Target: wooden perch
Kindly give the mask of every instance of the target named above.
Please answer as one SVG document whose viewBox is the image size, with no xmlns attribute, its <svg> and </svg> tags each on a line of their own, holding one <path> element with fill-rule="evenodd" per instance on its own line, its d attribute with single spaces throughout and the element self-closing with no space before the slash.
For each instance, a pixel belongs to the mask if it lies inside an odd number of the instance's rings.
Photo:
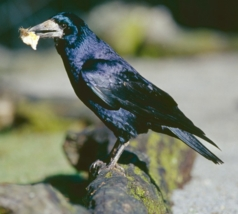
<svg viewBox="0 0 238 214">
<path fill-rule="evenodd" d="M 87 199 L 87 206 L 91 212 L 95 213 L 132 214 L 159 213 L 170 213 L 168 206 L 163 197 L 158 187 L 152 181 L 149 175 L 148 175 L 142 170 L 133 164 L 123 165 L 125 172 L 120 169 L 115 168 L 109 171 L 104 169 L 97 176 L 90 184 L 87 189 L 88 190 Z"/>
<path fill-rule="evenodd" d="M 173 190 L 181 186 L 190 179 L 190 174 L 195 158 L 195 152 L 181 142 L 165 135 L 161 135 L 151 132 L 146 135 L 141 135 L 136 139 L 130 142 L 130 146 L 125 149 L 119 161 L 120 166 L 124 168 L 125 173 L 119 169 L 116 168 L 110 171 L 104 169 L 95 177 L 87 188 L 88 192 L 86 201 L 89 210 L 95 213 L 128 213 L 132 214 L 143 213 L 170 213 L 170 204 L 168 201 Z M 68 133 L 63 147 L 66 155 L 70 163 L 79 171 L 83 170 L 87 171 L 92 163 L 98 159 L 105 160 L 108 154 L 116 140 L 112 133 L 105 126 L 97 128 L 89 128 L 80 133 Z"/>
</svg>

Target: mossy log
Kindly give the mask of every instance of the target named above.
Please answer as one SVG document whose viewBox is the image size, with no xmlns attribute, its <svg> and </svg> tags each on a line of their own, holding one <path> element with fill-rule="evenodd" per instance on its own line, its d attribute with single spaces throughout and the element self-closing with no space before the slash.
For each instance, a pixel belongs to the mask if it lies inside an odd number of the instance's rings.
<svg viewBox="0 0 238 214">
<path fill-rule="evenodd" d="M 70 204 L 64 196 L 56 190 L 49 185 L 45 184 L 28 185 L 6 184 L 0 184 L 0 214 L 41 214 L 45 213 L 54 214 L 90 214 L 90 212 L 85 208 L 79 205 L 74 205 Z"/>
<path fill-rule="evenodd" d="M 102 169 L 100 173 L 93 178 L 87 189 L 88 193 L 86 199 L 87 207 L 94 213 L 170 213 L 170 205 L 169 198 L 173 190 L 180 187 L 190 179 L 190 174 L 195 158 L 195 152 L 178 140 L 165 135 L 149 132 L 148 134 L 139 136 L 135 139 L 131 141 L 129 146 L 125 150 L 119 160 L 119 164 L 124 170 L 124 172 L 117 168 L 112 170 Z M 63 145 L 64 151 L 70 163 L 79 171 L 87 171 L 92 163 L 98 159 L 102 161 L 106 159 L 116 140 L 113 134 L 105 126 L 97 128 L 89 128 L 80 133 L 69 132 Z"/>
<path fill-rule="evenodd" d="M 0 184 L 0 214 L 56 213 L 73 214 L 86 214 L 90 213 L 99 214 L 109 213 L 118 214 L 140 214 L 149 213 L 158 214 L 171 213 L 169 200 L 172 190 L 181 186 L 190 179 L 190 173 L 195 157 L 195 152 L 190 149 L 177 140 L 164 135 L 151 132 L 145 135 L 141 135 L 136 139 L 131 141 L 129 146 L 125 149 L 119 161 L 119 166 L 111 170 L 102 167 L 99 174 L 89 174 L 89 178 L 87 192 L 81 200 L 85 206 L 75 205 L 70 204 L 66 198 L 57 190 L 46 184 L 26 185 L 4 184 Z M 79 171 L 87 171 L 92 163 L 98 159 L 102 160 L 106 159 L 116 140 L 113 134 L 105 126 L 97 128 L 89 128 L 80 133 L 68 133 L 63 147 L 66 155 L 70 163 Z M 86 188 L 79 188 L 75 190 L 79 192 L 84 192 Z"/>
</svg>

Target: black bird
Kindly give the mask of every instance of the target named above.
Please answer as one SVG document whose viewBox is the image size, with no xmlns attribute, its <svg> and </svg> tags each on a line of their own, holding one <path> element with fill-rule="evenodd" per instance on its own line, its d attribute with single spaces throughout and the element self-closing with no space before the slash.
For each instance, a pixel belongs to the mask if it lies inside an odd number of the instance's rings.
<svg viewBox="0 0 238 214">
<path fill-rule="evenodd" d="M 205 136 L 204 132 L 193 124 L 179 109 L 177 104 L 171 96 L 151 83 L 143 77 L 130 65 L 121 57 L 106 43 L 97 37 L 88 27 L 83 20 L 71 13 L 62 12 L 56 15 L 44 22 L 29 29 L 41 37 L 47 37 L 54 38 L 55 46 L 62 59 L 70 81 L 76 94 L 84 103 L 88 107 L 102 120 L 107 127 L 112 130 L 117 138 L 115 145 L 110 154 L 110 160 L 107 166 L 109 168 L 114 167 L 125 147 L 131 138 L 135 138 L 138 134 L 145 133 L 150 129 L 154 131 L 166 134 L 179 139 L 206 158 L 217 164 L 224 163 L 220 159 L 207 149 L 194 135 L 199 137 L 210 143 L 218 148 L 214 142 Z"/>
</svg>

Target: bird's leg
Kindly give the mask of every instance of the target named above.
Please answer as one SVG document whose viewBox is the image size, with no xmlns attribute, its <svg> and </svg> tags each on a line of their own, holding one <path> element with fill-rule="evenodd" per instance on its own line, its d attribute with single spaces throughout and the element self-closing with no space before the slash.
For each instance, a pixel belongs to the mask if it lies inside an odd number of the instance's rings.
<svg viewBox="0 0 238 214">
<path fill-rule="evenodd" d="M 106 168 L 105 167 L 109 170 L 115 167 L 119 168 L 120 170 L 124 172 L 124 169 L 118 165 L 116 165 L 124 149 L 129 143 L 129 140 L 128 142 L 123 144 L 118 140 L 117 140 L 113 148 L 110 153 L 109 162 L 107 165 L 103 162 L 99 160 L 98 160 L 91 165 L 89 170 L 93 177 L 94 177 L 100 173 L 102 169 Z"/>
<path fill-rule="evenodd" d="M 125 143 L 122 144 L 119 140 L 117 140 L 111 152 L 110 153 L 110 161 L 107 166 L 107 168 L 112 169 L 117 163 L 122 153 L 125 148 L 125 147 L 129 145 L 129 141 Z"/>
</svg>

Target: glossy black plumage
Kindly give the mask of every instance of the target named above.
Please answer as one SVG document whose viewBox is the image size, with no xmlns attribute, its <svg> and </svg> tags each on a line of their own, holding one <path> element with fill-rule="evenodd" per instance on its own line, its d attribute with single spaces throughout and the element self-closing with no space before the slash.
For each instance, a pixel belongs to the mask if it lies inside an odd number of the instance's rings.
<svg viewBox="0 0 238 214">
<path fill-rule="evenodd" d="M 63 59 L 64 65 L 72 85 L 76 94 L 114 133 L 118 139 L 119 145 L 127 142 L 141 133 L 145 133 L 150 129 L 178 138 L 205 157 L 215 163 L 223 163 L 220 159 L 213 154 L 196 139 L 193 134 L 203 139 L 217 147 L 210 139 L 205 136 L 204 132 L 193 124 L 179 109 L 177 104 L 171 96 L 154 85 L 143 77 L 107 44 L 96 36 L 80 18 L 70 13 L 60 13 L 51 19 L 60 26 L 64 34 L 61 38 L 55 38 L 56 49 Z"/>
</svg>

